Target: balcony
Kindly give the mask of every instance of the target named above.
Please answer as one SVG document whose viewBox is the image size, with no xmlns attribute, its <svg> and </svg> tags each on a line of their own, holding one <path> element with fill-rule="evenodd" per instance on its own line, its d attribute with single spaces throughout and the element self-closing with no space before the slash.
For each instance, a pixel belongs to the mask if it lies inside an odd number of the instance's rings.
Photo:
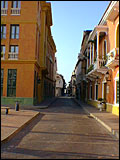
<svg viewBox="0 0 120 160">
<path fill-rule="evenodd" d="M 106 65 L 106 60 L 105 59 L 97 58 L 97 60 L 92 64 L 91 64 L 87 70 L 87 72 L 86 77 L 92 79 L 92 80 L 96 79 L 96 77 L 106 73 L 108 69 L 107 68 L 105 65 Z"/>
<path fill-rule="evenodd" d="M 110 51 L 107 55 L 107 61 L 106 66 L 110 68 L 114 69 L 114 67 L 119 66 L 119 48 L 114 48 L 114 49 Z"/>
<path fill-rule="evenodd" d="M 4 60 L 5 58 L 5 53 L 1 52 L 1 60 Z"/>
<path fill-rule="evenodd" d="M 5 8 L 2 8 L 1 10 L 1 14 L 2 16 L 7 15 L 7 10 L 9 9 Z"/>
<path fill-rule="evenodd" d="M 8 59 L 11 60 L 18 60 L 18 53 L 14 52 L 10 52 L 8 55 Z"/>
<path fill-rule="evenodd" d="M 106 60 L 102 59 L 97 59 L 94 63 L 93 68 L 94 70 L 99 69 L 103 66 L 105 66 L 106 62 Z"/>
<path fill-rule="evenodd" d="M 20 15 L 20 10 L 22 9 L 18 8 L 11 8 L 11 15 Z"/>
</svg>

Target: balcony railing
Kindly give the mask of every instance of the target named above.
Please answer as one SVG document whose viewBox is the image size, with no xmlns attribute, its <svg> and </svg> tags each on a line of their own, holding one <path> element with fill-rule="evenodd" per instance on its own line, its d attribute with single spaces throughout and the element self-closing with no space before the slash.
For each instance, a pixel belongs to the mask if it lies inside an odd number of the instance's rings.
<svg viewBox="0 0 120 160">
<path fill-rule="evenodd" d="M 108 65 L 116 60 L 120 61 L 119 60 L 119 48 L 114 48 L 114 49 L 110 51 L 107 55 L 107 64 L 105 65 Z"/>
<path fill-rule="evenodd" d="M 8 59 L 11 60 L 18 60 L 18 53 L 14 52 L 10 52 L 8 55 Z"/>
<path fill-rule="evenodd" d="M 11 8 L 11 15 L 20 15 L 20 10 L 22 9 L 18 8 Z"/>
<path fill-rule="evenodd" d="M 4 60 L 5 58 L 5 53 L 1 53 L 1 60 Z"/>
<path fill-rule="evenodd" d="M 105 66 L 106 62 L 106 60 L 102 59 L 97 59 L 94 64 L 94 65 L 93 69 L 96 70 L 94 69 L 99 69 L 103 66 Z"/>
<path fill-rule="evenodd" d="M 7 10 L 9 9 L 5 8 L 2 8 L 1 11 L 1 15 L 7 15 Z"/>
<path fill-rule="evenodd" d="M 93 70 L 97 70 L 106 65 L 106 60 L 104 59 L 99 59 L 99 58 L 93 63 L 95 64 L 91 64 L 87 70 L 87 74 L 88 73 Z"/>
</svg>

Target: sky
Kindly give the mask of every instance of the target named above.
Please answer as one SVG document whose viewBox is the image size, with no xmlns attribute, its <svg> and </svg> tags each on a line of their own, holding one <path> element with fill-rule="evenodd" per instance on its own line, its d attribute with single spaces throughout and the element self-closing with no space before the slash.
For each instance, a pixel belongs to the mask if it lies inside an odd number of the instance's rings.
<svg viewBox="0 0 120 160">
<path fill-rule="evenodd" d="M 54 41 L 55 42 L 57 51 L 55 55 L 57 59 L 57 73 L 61 74 L 63 75 L 66 82 L 67 83 L 71 80 L 71 76 L 77 62 L 78 54 L 80 52 L 83 35 L 83 31 L 86 30 L 93 30 L 95 26 L 97 26 L 104 13 L 110 2 L 111 1 L 48 1 L 46 2 L 51 2 L 52 14 L 52 18 L 53 24 L 51 27 L 52 34 Z"/>
</svg>

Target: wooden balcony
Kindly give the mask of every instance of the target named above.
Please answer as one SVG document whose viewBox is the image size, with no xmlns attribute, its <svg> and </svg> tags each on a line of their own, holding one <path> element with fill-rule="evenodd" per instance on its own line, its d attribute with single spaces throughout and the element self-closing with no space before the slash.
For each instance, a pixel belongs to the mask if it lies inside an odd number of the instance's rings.
<svg viewBox="0 0 120 160">
<path fill-rule="evenodd" d="M 114 49 L 110 51 L 107 55 L 107 61 L 106 66 L 113 69 L 114 67 L 119 66 L 119 48 L 114 48 Z"/>
<path fill-rule="evenodd" d="M 8 59 L 11 60 L 18 60 L 18 53 L 12 52 L 11 51 L 8 55 Z"/>
<path fill-rule="evenodd" d="M 11 15 L 20 15 L 20 10 L 22 9 L 18 8 L 11 8 Z"/>
<path fill-rule="evenodd" d="M 1 14 L 2 16 L 7 15 L 7 13 L 8 9 L 6 8 L 2 8 L 1 10 Z"/>
</svg>

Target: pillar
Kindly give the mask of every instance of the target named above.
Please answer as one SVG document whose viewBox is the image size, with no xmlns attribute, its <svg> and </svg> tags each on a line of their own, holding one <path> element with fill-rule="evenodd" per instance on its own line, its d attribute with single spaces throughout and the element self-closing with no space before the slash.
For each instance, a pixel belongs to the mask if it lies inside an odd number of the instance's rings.
<svg viewBox="0 0 120 160">
<path fill-rule="evenodd" d="M 98 58 L 99 54 L 99 31 L 97 31 L 97 57 L 96 57 L 98 60 L 99 56 Z"/>
<path fill-rule="evenodd" d="M 88 68 L 88 47 L 87 49 L 87 70 Z"/>
<path fill-rule="evenodd" d="M 93 42 L 92 49 L 92 63 L 94 63 L 94 44 Z"/>
<path fill-rule="evenodd" d="M 90 66 L 91 64 L 91 59 L 92 55 L 91 54 L 92 54 L 91 49 L 91 41 L 90 43 Z"/>
</svg>

